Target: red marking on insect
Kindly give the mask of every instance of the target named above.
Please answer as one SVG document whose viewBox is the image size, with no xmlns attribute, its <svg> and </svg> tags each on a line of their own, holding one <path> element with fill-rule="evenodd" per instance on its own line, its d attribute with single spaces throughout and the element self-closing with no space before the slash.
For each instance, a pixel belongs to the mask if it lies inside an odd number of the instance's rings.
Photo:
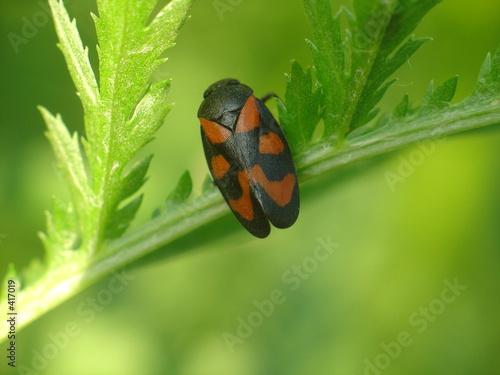
<svg viewBox="0 0 500 375">
<path fill-rule="evenodd" d="M 205 134 L 212 144 L 217 144 L 225 142 L 230 135 L 232 134 L 230 130 L 216 123 L 217 122 L 210 121 L 204 118 L 200 118 L 201 125 Z"/>
<path fill-rule="evenodd" d="M 261 166 L 256 164 L 250 171 L 249 176 L 254 182 L 259 184 L 274 202 L 281 207 L 286 206 L 291 200 L 293 192 L 296 182 L 296 178 L 294 174 L 290 173 L 284 176 L 284 178 L 280 181 L 270 181 L 265 174 Z"/>
<path fill-rule="evenodd" d="M 231 199 L 229 202 L 231 209 L 241 215 L 244 219 L 249 221 L 253 220 L 254 216 L 252 201 L 251 202 L 250 188 L 248 172 L 247 171 L 243 171 L 238 173 L 238 181 L 242 189 L 242 195 L 238 200 Z"/>
<path fill-rule="evenodd" d="M 263 135 L 259 137 L 259 152 L 262 154 L 271 154 L 278 155 L 284 151 L 285 147 L 279 135 L 273 132 L 268 133 Z"/>
<path fill-rule="evenodd" d="M 252 130 L 255 128 L 259 127 L 259 113 L 255 99 L 254 95 L 250 95 L 246 101 L 242 109 L 238 118 L 236 128 L 236 132 L 247 132 Z"/>
<path fill-rule="evenodd" d="M 215 178 L 220 179 L 222 179 L 226 174 L 230 168 L 230 164 L 229 163 L 225 158 L 225 157 L 221 155 L 216 155 L 218 156 L 213 157 L 211 161 L 211 165 L 213 174 Z"/>
</svg>

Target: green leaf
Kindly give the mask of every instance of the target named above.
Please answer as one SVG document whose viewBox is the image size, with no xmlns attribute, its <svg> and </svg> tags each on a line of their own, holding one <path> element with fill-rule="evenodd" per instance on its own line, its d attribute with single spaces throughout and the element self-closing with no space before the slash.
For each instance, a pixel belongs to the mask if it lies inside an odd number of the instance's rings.
<svg viewBox="0 0 500 375">
<path fill-rule="evenodd" d="M 340 12 L 333 17 L 330 2 L 329 0 L 304 0 L 305 13 L 312 28 L 314 38 L 314 42 L 309 42 L 313 56 L 316 76 L 321 87 L 322 93 L 321 99 L 324 104 L 324 110 L 323 117 L 325 124 L 325 134 L 331 135 L 340 132 L 342 124 L 338 115 L 344 109 L 346 97 L 343 92 L 346 85 L 345 67 L 346 65 L 345 48 L 340 29 Z"/>
<path fill-rule="evenodd" d="M 118 238 L 125 232 L 133 218 L 134 218 L 142 202 L 143 195 L 141 194 L 134 199 L 123 207 L 117 210 L 113 215 L 108 225 L 107 232 L 106 231 L 107 238 Z"/>
<path fill-rule="evenodd" d="M 184 22 L 193 0 L 171 0 L 156 14 L 151 13 L 157 7 L 158 0 L 97 0 L 99 17 L 93 15 L 97 29 L 99 64 L 99 86 L 88 58 L 88 49 L 83 46 L 75 22 L 71 21 L 62 1 L 49 0 L 62 53 L 83 104 L 84 112 L 85 137 L 81 138 L 82 150 L 77 134 L 71 135 L 59 115 L 54 116 L 44 108 L 39 108 L 47 126 L 47 135 L 70 193 L 70 202 L 63 202 L 55 197 L 51 211 L 47 213 L 47 230 L 39 235 L 47 252 L 43 263 L 36 259 L 22 273 L 22 279 L 26 287 L 19 297 L 23 302 L 23 326 L 84 288 L 92 278 L 100 272 L 100 278 L 116 269 L 112 261 L 93 274 L 86 272 L 93 262 L 98 262 L 106 251 L 108 242 L 123 235 L 136 214 L 142 200 L 142 195 L 134 196 L 144 183 L 151 157 L 149 156 L 130 166 L 140 149 L 153 139 L 154 133 L 164 122 L 170 107 L 166 99 L 170 84 L 168 80 L 151 84 L 152 74 L 165 59 L 161 55 L 173 45 L 179 29 Z M 0 338 L 4 337 L 4 327 L 0 325 Z"/>
<path fill-rule="evenodd" d="M 56 197 L 53 197 L 52 202 L 52 211 L 46 211 L 47 223 L 47 234 L 43 233 L 39 234 L 42 241 L 44 243 L 47 254 L 47 259 L 50 260 L 57 256 L 58 251 L 71 249 L 72 250 L 77 248 L 79 244 L 79 238 L 77 216 L 74 210 L 72 203 L 64 203 Z"/>
<path fill-rule="evenodd" d="M 386 92 L 389 87 L 397 80 L 394 79 L 387 82 L 383 85 L 371 93 L 366 95 L 363 100 L 359 102 L 354 115 L 353 116 L 351 125 L 353 128 L 352 130 L 359 128 L 360 124 L 365 124 L 372 120 L 376 115 L 380 109 L 375 107 L 380 100 Z M 351 131 L 350 127 L 347 131 Z"/>
<path fill-rule="evenodd" d="M 490 54 L 488 54 L 482 66 L 475 89 L 470 99 L 473 100 L 478 99 L 482 97 L 487 97 L 491 96 L 496 93 L 500 92 L 500 46 L 497 50 L 495 55 L 491 58 Z"/>
<path fill-rule="evenodd" d="M 420 113 L 428 111 L 438 111 L 448 107 L 455 94 L 457 85 L 458 77 L 452 77 L 444 82 L 434 90 L 433 87 L 433 82 L 431 82 L 424 98 L 420 109 Z"/>
<path fill-rule="evenodd" d="M 62 121 L 59 115 L 55 117 L 43 107 L 38 107 L 47 125 L 48 131 L 46 134 L 50 142 L 55 153 L 59 168 L 60 168 L 70 190 L 73 202 L 78 214 L 82 230 L 85 230 L 89 224 L 87 214 L 88 210 L 95 204 L 95 197 L 89 186 L 84 164 L 76 133 L 71 137 L 66 127 Z"/>
<path fill-rule="evenodd" d="M 189 171 L 185 171 L 180 177 L 176 186 L 169 194 L 166 199 L 165 203 L 162 207 L 158 207 L 154 210 L 152 214 L 152 218 L 155 218 L 181 205 L 186 202 L 191 194 L 192 190 L 192 180 Z M 212 179 L 208 175 L 203 184 L 204 187 L 208 178 Z"/>
<path fill-rule="evenodd" d="M 287 84 L 285 94 L 286 108 L 280 100 L 278 106 L 280 117 L 280 122 L 282 126 L 289 138 L 289 144 L 292 151 L 295 154 L 301 150 L 310 142 L 315 129 L 320 118 L 320 101 L 319 90 L 313 88 L 313 82 L 310 68 L 303 69 L 298 62 L 292 60 L 291 73 L 287 77 Z"/>
<path fill-rule="evenodd" d="M 143 158 L 132 166 L 128 172 L 122 178 L 121 191 L 118 196 L 117 200 L 121 201 L 129 197 L 140 189 L 147 180 L 146 175 L 153 155 L 150 155 Z"/>
<path fill-rule="evenodd" d="M 361 94 L 360 98 L 352 118 L 351 128 L 355 129 L 371 121 L 374 117 L 371 112 L 381 99 L 387 90 L 396 80 L 394 79 L 384 84 L 385 81 L 402 65 L 413 55 L 422 44 L 431 39 L 427 38 L 414 39 L 410 38 L 400 49 L 396 51 L 392 57 L 385 59 L 376 59 L 373 66 L 372 71 Z"/>
<path fill-rule="evenodd" d="M 168 113 L 172 107 L 167 100 L 167 96 L 170 86 L 170 80 L 166 80 L 150 86 L 148 90 L 136 107 L 132 116 L 125 126 L 124 131 L 124 136 L 129 145 L 127 152 L 131 154 L 136 152 L 142 148 L 145 144 L 152 140 L 152 137 L 163 124 Z"/>
<path fill-rule="evenodd" d="M 49 0 L 49 4 L 52 11 L 54 22 L 59 39 L 59 46 L 65 57 L 67 65 L 74 83 L 78 91 L 86 112 L 92 110 L 99 104 L 100 98 L 99 90 L 96 79 L 88 58 L 88 48 L 84 48 L 77 29 L 75 20 L 71 21 L 62 1 L 53 0 Z"/>
<path fill-rule="evenodd" d="M 159 57 L 164 51 L 174 45 L 174 40 L 187 15 L 192 0 L 172 0 L 157 14 L 148 26 L 145 26 L 157 1 L 113 0 L 97 0 L 99 17 L 94 16 L 99 43 L 99 59 L 100 75 L 107 78 L 101 80 L 101 90 L 102 100 L 111 103 L 110 107 L 106 110 L 107 118 L 122 122 L 128 121 L 137 105 L 144 95 L 144 89 L 147 85 L 153 73 L 161 63 L 166 60 Z M 89 138 L 107 139 L 111 142 L 116 139 L 115 134 L 121 136 L 120 128 L 116 127 L 112 120 L 97 127 L 89 130 Z M 99 147 L 95 143 L 94 148 L 98 154 L 106 153 L 106 147 Z M 165 84 L 157 86 L 157 90 L 165 91 Z M 138 144 L 144 143 L 144 136 Z"/>
<path fill-rule="evenodd" d="M 435 6 L 443 0 L 392 0 L 387 2 L 376 0 L 375 2 L 391 4 L 385 8 L 384 11 L 388 10 L 392 13 L 386 15 L 390 20 L 387 24 L 387 26 L 381 46 L 381 56 L 389 56 L 415 29 L 419 24 L 424 16 Z M 364 0 L 355 0 L 356 3 L 361 4 L 365 2 Z"/>
<path fill-rule="evenodd" d="M 175 188 L 168 196 L 166 200 L 167 207 L 172 207 L 170 206 L 178 205 L 186 201 L 189 197 L 191 193 L 192 189 L 192 180 L 189 171 L 185 171 L 181 176 Z"/>
<path fill-rule="evenodd" d="M 416 2 L 412 0 L 354 0 L 354 15 L 345 9 L 333 16 L 329 0 L 304 0 L 306 15 L 313 31 L 314 41 L 310 43 L 316 76 L 321 89 L 321 101 L 324 107 L 322 115 L 325 125 L 324 138 L 340 142 L 344 139 L 347 133 L 366 124 L 375 118 L 379 111 L 376 106 L 394 80 L 386 82 L 395 71 L 410 58 L 417 49 L 428 39 L 424 38 L 415 39 L 409 36 L 424 16 L 440 0 L 424 0 Z M 347 18 L 350 28 L 343 37 L 340 30 L 340 18 L 343 13 Z"/>
<path fill-rule="evenodd" d="M 376 129 L 351 136 L 348 140 L 346 147 L 372 148 L 376 149 L 385 145 L 384 150 L 390 148 L 397 148 L 410 143 L 415 143 L 423 139 L 433 138 L 456 133 L 465 129 L 471 129 L 482 126 L 492 125 L 500 123 L 500 75 L 495 77 L 497 67 L 489 65 L 490 58 L 488 55 L 479 76 L 493 76 L 493 82 L 484 84 L 485 90 L 475 90 L 471 96 L 461 102 L 454 104 L 450 103 L 455 93 L 457 84 L 457 77 L 450 78 L 434 89 L 434 84 L 431 82 L 420 105 L 412 110 L 408 110 L 408 95 L 404 97 L 402 102 L 396 107 L 389 119 Z M 500 54 L 499 48 L 494 58 L 498 58 Z"/>
<path fill-rule="evenodd" d="M 112 220 L 123 196 L 123 186 L 127 183 L 122 177 L 124 168 L 129 164 L 139 150 L 152 140 L 154 134 L 163 123 L 170 107 L 167 101 L 167 95 L 170 85 L 170 79 L 151 85 L 149 82 L 153 73 L 165 59 L 159 57 L 168 48 L 174 45 L 174 40 L 187 15 L 192 0 L 172 0 L 156 14 L 148 24 L 157 1 L 151 0 L 138 2 L 134 0 L 97 0 L 99 17 L 94 16 L 99 44 L 100 89 L 102 105 L 98 120 L 86 123 L 87 139 L 84 144 L 91 167 L 94 191 L 101 193 L 103 205 L 97 229 L 100 244 L 109 232 L 107 222 Z"/>
<path fill-rule="evenodd" d="M 409 97 L 406 93 L 401 101 L 395 108 L 392 115 L 396 120 L 399 120 L 403 118 L 407 115 L 409 107 Z"/>
</svg>

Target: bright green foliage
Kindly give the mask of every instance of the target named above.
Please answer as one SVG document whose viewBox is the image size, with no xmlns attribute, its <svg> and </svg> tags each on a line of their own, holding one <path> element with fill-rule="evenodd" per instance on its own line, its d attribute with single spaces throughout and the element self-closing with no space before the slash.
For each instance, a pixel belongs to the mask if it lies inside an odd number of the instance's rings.
<svg viewBox="0 0 500 375">
<path fill-rule="evenodd" d="M 319 107 L 320 91 L 313 88 L 313 81 L 310 67 L 304 70 L 297 61 L 292 62 L 291 72 L 287 77 L 287 85 L 285 95 L 286 109 L 281 101 L 278 101 L 279 105 L 279 109 L 282 125 L 287 134 L 287 139 L 293 153 L 304 148 L 310 140 L 320 118 Z"/>
<path fill-rule="evenodd" d="M 49 252 L 79 248 L 88 253 L 96 252 L 105 240 L 121 236 L 135 215 L 143 198 L 139 196 L 127 203 L 121 203 L 138 191 L 144 182 L 151 157 L 146 157 L 125 173 L 125 169 L 140 149 L 151 140 L 153 135 L 163 123 L 170 107 L 166 100 L 169 87 L 169 80 L 149 85 L 152 74 L 165 59 L 159 56 L 168 48 L 173 46 L 177 31 L 185 20 L 191 0 L 177 0 L 169 3 L 149 23 L 147 22 L 158 0 L 136 1 L 98 0 L 99 17 L 93 15 L 97 30 L 100 80 L 99 85 L 88 59 L 88 50 L 82 45 L 75 23 L 70 20 L 62 2 L 50 0 L 61 48 L 84 108 L 86 137 L 82 140 L 90 172 L 86 170 L 77 135 L 71 136 L 59 116 L 54 117 L 46 109 L 40 108 L 48 127 L 47 135 L 52 145 L 61 169 L 71 192 L 72 204 L 64 206 L 60 204 L 49 214 L 47 235 L 41 235 Z M 66 223 L 64 228 L 59 223 Z"/>
<path fill-rule="evenodd" d="M 189 172 L 187 170 L 180 178 L 176 187 L 169 195 L 166 200 L 167 207 L 181 204 L 187 201 L 192 190 L 192 180 Z"/>
<path fill-rule="evenodd" d="M 466 100 L 467 103 L 477 101 L 486 101 L 490 98 L 494 97 L 498 98 L 500 91 L 500 47 L 492 59 L 489 53 L 481 69 L 476 87 L 470 98 Z"/>
<path fill-rule="evenodd" d="M 122 236 L 134 217 L 142 201 L 142 195 L 134 196 L 144 183 L 151 156 L 146 157 L 134 164 L 130 165 L 140 149 L 152 140 L 154 134 L 163 123 L 170 108 L 166 97 L 170 86 L 169 80 L 151 84 L 152 73 L 167 59 L 159 57 L 173 45 L 178 31 L 187 17 L 187 13 L 193 0 L 172 0 L 153 17 L 152 13 L 158 0 L 97 0 L 99 16 L 92 15 L 96 26 L 98 40 L 99 66 L 99 83 L 89 61 L 87 48 L 83 46 L 75 22 L 70 19 L 62 1 L 49 0 L 61 49 L 84 109 L 85 137 L 70 134 L 60 115 L 53 115 L 43 107 L 39 108 L 47 126 L 47 136 L 52 146 L 60 169 L 71 194 L 71 202 L 63 202 L 54 197 L 51 211 L 47 213 L 47 230 L 40 235 L 46 250 L 44 262 L 34 261 L 21 275 L 22 290 L 29 295 L 34 289 L 45 302 L 38 304 L 36 298 L 26 298 L 28 305 L 24 307 L 25 323 L 57 304 L 83 287 L 86 267 L 96 259 L 96 253 L 104 251 L 103 243 Z M 51 299 L 42 295 L 57 287 L 58 283 L 68 279 L 72 280 Z M 50 279 L 43 278 L 50 271 Z M 116 266 L 112 265 L 104 274 Z"/>
<path fill-rule="evenodd" d="M 493 57 L 487 56 L 480 73 L 476 87 L 472 95 L 463 101 L 455 104 L 450 103 L 455 94 L 457 83 L 457 77 L 452 77 L 435 88 L 432 81 L 420 105 L 414 108 L 409 107 L 408 96 L 404 97 L 402 101 L 389 116 L 385 116 L 379 121 L 377 130 L 365 131 L 361 128 L 351 134 L 346 143 L 346 147 L 372 146 L 384 140 L 390 140 L 391 146 L 402 145 L 417 141 L 452 134 L 467 129 L 500 123 L 500 48 Z"/>
<path fill-rule="evenodd" d="M 482 67 L 476 88 L 470 97 L 456 104 L 451 104 L 457 85 L 457 77 L 449 78 L 435 89 L 432 81 L 420 105 L 415 107 L 410 106 L 408 95 L 404 96 L 402 100 L 390 114 L 384 115 L 377 121 L 373 121 L 350 132 L 340 147 L 333 145 L 331 140 L 327 139 L 316 144 L 310 145 L 305 153 L 297 158 L 298 169 L 304 180 L 338 167 L 371 156 L 391 151 L 416 142 L 446 136 L 466 130 L 492 125 L 500 124 L 500 48 L 492 58 L 488 55 Z"/>
<path fill-rule="evenodd" d="M 440 0 L 422 0 L 417 2 L 410 0 L 397 1 L 361 0 L 354 1 L 354 15 L 345 9 L 333 15 L 329 0 L 304 0 L 306 15 L 313 31 L 314 41 L 309 42 L 314 60 L 314 68 L 320 93 L 317 97 L 307 92 L 304 81 L 310 86 L 310 80 L 297 63 L 292 62 L 292 72 L 287 82 L 286 100 L 287 110 L 281 112 L 281 119 L 287 129 L 295 129 L 292 134 L 298 133 L 303 136 L 296 141 L 292 139 L 292 143 L 297 142 L 298 152 L 310 141 L 317 122 L 312 121 L 320 110 L 325 127 L 323 138 L 338 142 L 343 140 L 348 132 L 366 124 L 374 118 L 380 110 L 375 107 L 382 97 L 395 80 L 386 81 L 401 65 L 405 63 L 428 38 L 415 39 L 409 36 L 424 16 Z M 341 28 L 341 17 L 344 13 L 351 28 L 343 34 Z M 302 114 L 310 114 L 306 121 Z M 304 100 L 298 101 L 296 96 L 301 96 Z"/>
<path fill-rule="evenodd" d="M 191 195 L 192 189 L 192 180 L 189 171 L 185 171 L 181 176 L 175 188 L 170 193 L 167 197 L 165 201 L 165 206 L 157 208 L 153 213 L 153 218 L 157 217 L 168 210 L 172 210 L 175 206 L 180 206 L 188 201 L 189 196 Z"/>
</svg>

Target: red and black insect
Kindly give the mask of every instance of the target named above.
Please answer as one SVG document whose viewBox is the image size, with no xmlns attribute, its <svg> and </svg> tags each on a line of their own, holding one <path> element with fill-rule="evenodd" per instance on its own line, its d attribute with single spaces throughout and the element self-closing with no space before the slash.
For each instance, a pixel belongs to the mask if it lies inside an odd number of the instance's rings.
<svg viewBox="0 0 500 375">
<path fill-rule="evenodd" d="M 277 228 L 287 228 L 294 224 L 299 214 L 299 190 L 296 170 L 289 147 L 283 132 L 263 101 L 255 97 L 251 88 L 234 79 L 224 79 L 213 84 L 206 90 L 197 115 L 201 123 L 201 134 L 205 154 L 210 171 L 215 182 L 232 211 L 244 227 L 256 237 L 265 238 L 270 234 L 269 220 Z"/>
</svg>

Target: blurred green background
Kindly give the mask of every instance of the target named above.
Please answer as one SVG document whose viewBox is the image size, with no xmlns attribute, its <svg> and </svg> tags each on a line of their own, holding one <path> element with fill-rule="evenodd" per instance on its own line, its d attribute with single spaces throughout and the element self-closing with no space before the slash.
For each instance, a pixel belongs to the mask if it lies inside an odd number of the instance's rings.
<svg viewBox="0 0 500 375">
<path fill-rule="evenodd" d="M 500 126 L 451 137 L 437 143 L 427 144 L 427 155 L 417 146 L 348 167 L 301 186 L 303 199 L 299 220 L 290 230 L 274 230 L 268 240 L 255 240 L 230 215 L 161 250 L 146 262 L 128 268 L 119 292 L 112 276 L 85 290 L 20 332 L 17 364 L 41 374 L 169 374 L 188 375 L 229 374 L 243 375 L 264 374 L 500 374 L 499 266 L 500 180 Z M 282 96 L 291 58 L 310 65 L 311 57 L 304 40 L 311 36 L 300 1 L 233 0 L 230 10 L 220 15 L 214 5 L 231 1 L 199 0 L 192 8 L 191 17 L 182 30 L 176 46 L 167 52 L 169 59 L 153 79 L 174 78 L 170 96 L 175 105 L 155 140 L 144 152 L 154 153 L 145 199 L 135 225 L 148 219 L 152 210 L 160 204 L 186 168 L 193 174 L 196 194 L 207 171 L 201 147 L 196 114 L 204 88 L 219 78 L 236 77 L 254 88 L 257 96 L 272 91 Z M 68 196 L 43 131 L 44 125 L 35 105 L 41 104 L 60 114 L 70 129 L 82 132 L 82 110 L 59 49 L 51 19 L 43 20 L 44 2 L 36 0 L 3 0 L 0 13 L 1 115 L 0 160 L 0 279 L 11 261 L 21 267 L 44 253 L 36 232 L 44 229 L 44 213 L 52 195 Z M 433 9 L 416 31 L 416 35 L 434 37 L 396 74 L 400 79 L 383 99 L 384 110 L 391 110 L 405 92 L 417 103 L 432 78 L 439 83 L 453 75 L 460 75 L 457 101 L 469 95 L 487 52 L 495 51 L 500 40 L 500 3 L 496 0 L 448 0 Z M 68 1 L 68 10 L 78 21 L 78 27 L 96 63 L 94 27 L 88 12 L 95 11 L 94 1 Z M 35 18 L 40 26 L 15 48 L 9 39 L 10 32 L 21 36 L 26 21 Z M 386 178 L 408 162 L 414 166 L 401 183 L 391 186 Z M 314 261 L 320 243 L 329 241 L 337 245 L 333 254 Z M 9 373 L 4 355 L 0 358 L 0 374 Z M 180 256 L 168 256 L 182 247 L 194 250 Z M 466 289 L 449 289 L 455 281 Z M 334 9 L 349 2 L 333 1 Z M 278 295 L 277 303 L 262 302 Z M 265 316 L 256 305 L 268 308 Z M 239 332 L 246 337 L 235 340 Z"/>
</svg>

